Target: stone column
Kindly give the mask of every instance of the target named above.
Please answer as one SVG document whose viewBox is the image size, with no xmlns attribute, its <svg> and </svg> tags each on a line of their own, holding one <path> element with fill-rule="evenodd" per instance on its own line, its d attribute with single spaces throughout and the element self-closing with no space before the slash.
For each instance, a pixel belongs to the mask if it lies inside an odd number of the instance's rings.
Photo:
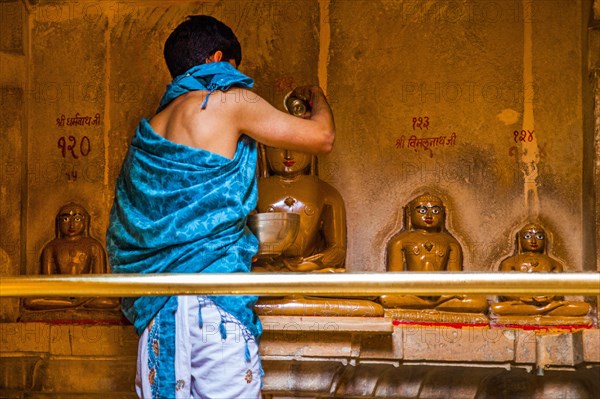
<svg viewBox="0 0 600 399">
<path fill-rule="evenodd" d="M 22 181 L 27 172 L 24 168 L 27 124 L 27 45 L 28 35 L 26 6 L 22 0 L 0 2 L 0 107 L 2 111 L 0 115 L 0 257 L 0 275 L 21 275 L 22 253 L 21 237 L 23 233 L 21 211 L 21 204 L 25 202 Z M 0 322 L 13 321 L 17 320 L 19 309 L 19 300 L 15 298 L 2 298 L 0 302 Z"/>
<path fill-rule="evenodd" d="M 594 129 L 594 163 L 593 178 L 595 210 L 595 240 L 596 244 L 595 251 L 595 270 L 600 271 L 600 246 L 599 242 L 600 236 L 600 0 L 594 0 L 593 7 L 593 16 L 589 31 L 588 41 L 589 47 L 589 70 L 594 100 L 594 113 L 593 117 Z M 600 296 L 597 299 L 597 307 L 600 303 Z"/>
</svg>

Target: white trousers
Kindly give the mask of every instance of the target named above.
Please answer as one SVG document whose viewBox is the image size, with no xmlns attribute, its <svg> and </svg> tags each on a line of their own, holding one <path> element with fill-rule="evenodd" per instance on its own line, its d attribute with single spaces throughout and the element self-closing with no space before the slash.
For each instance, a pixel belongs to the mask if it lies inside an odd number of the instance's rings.
<svg viewBox="0 0 600 399">
<path fill-rule="evenodd" d="M 176 351 L 175 355 L 176 399 L 190 398 L 213 399 L 256 399 L 261 397 L 261 370 L 257 344 L 247 329 L 230 314 L 221 309 L 206 297 L 188 296 L 179 296 L 176 317 Z M 152 383 L 154 379 L 154 371 L 151 365 L 148 340 L 153 339 L 151 330 L 147 327 L 139 340 L 136 382 L 136 391 L 139 398 L 152 399 Z M 226 340 L 221 338 L 220 327 L 223 314 L 229 322 L 224 324 L 227 334 Z M 198 313 L 200 304 L 202 315 L 202 328 L 199 327 Z M 247 363 L 245 353 L 247 343 L 251 359 Z M 252 337 L 246 344 L 248 336 Z"/>
</svg>

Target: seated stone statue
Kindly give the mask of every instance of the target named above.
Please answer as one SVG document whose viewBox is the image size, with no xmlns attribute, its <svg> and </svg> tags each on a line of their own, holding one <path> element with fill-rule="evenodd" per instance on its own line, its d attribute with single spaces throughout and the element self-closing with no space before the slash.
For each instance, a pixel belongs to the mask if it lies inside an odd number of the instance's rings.
<svg viewBox="0 0 600 399">
<path fill-rule="evenodd" d="M 387 270 L 391 272 L 413 271 L 418 272 L 439 272 L 443 271 L 458 272 L 462 270 L 462 250 L 460 244 L 450 233 L 445 230 L 445 208 L 440 198 L 429 194 L 424 194 L 413 199 L 405 210 L 405 229 L 390 240 L 387 247 Z M 391 308 L 414 310 L 434 310 L 446 312 L 475 313 L 487 313 L 488 305 L 486 297 L 458 295 L 427 296 L 403 295 L 382 295 L 379 300 L 386 309 Z M 416 313 L 412 315 L 401 315 L 408 318 L 415 317 L 419 318 L 420 314 Z"/>
<path fill-rule="evenodd" d="M 499 298 L 499 302 L 491 305 L 491 310 L 498 320 L 518 324 L 545 324 L 545 322 L 552 324 L 570 323 L 569 317 L 585 317 L 589 312 L 591 307 L 587 302 L 565 301 L 563 297 L 551 295 L 540 295 L 536 296 L 505 296 Z M 541 225 L 534 223 L 528 223 L 517 233 L 516 242 L 516 254 L 503 260 L 500 265 L 500 271 L 507 272 L 564 272 L 564 267 L 560 261 L 548 255 L 548 240 L 545 230 Z M 587 320 L 576 320 L 588 325 Z"/>
<path fill-rule="evenodd" d="M 268 147 L 265 151 L 269 169 L 274 175 L 259 180 L 258 185 L 259 196 L 257 212 L 292 212 L 301 215 L 299 232 L 294 243 L 279 256 L 259 259 L 253 266 L 254 271 L 301 272 L 313 271 L 324 272 L 343 272 L 346 253 L 346 227 L 344 202 L 337 190 L 317 177 L 314 170 L 315 161 L 310 154 Z"/>
<path fill-rule="evenodd" d="M 103 274 L 108 272 L 108 268 L 104 248 L 97 240 L 89 236 L 90 217 L 87 211 L 81 206 L 74 203 L 69 203 L 62 207 L 57 214 L 55 222 L 56 232 L 56 238 L 51 241 L 43 248 L 41 258 L 41 274 L 48 275 L 97 274 Z M 120 298 L 96 298 L 54 297 L 52 298 L 27 298 L 22 302 L 25 308 L 31 310 L 80 309 L 114 309 L 119 307 Z"/>
<path fill-rule="evenodd" d="M 268 147 L 261 149 L 261 165 L 263 178 L 259 179 L 258 186 L 259 199 L 257 209 L 258 213 L 275 212 L 292 212 L 300 215 L 300 225 L 298 234 L 293 244 L 280 255 L 260 257 L 253 263 L 253 272 L 345 272 L 346 240 L 346 223 L 344 202 L 338 191 L 316 175 L 316 158 L 306 153 Z M 258 314 L 314 315 L 377 316 L 384 314 L 380 304 L 366 300 L 355 299 L 313 298 L 300 296 L 273 299 L 262 297 L 256 307 Z"/>
</svg>

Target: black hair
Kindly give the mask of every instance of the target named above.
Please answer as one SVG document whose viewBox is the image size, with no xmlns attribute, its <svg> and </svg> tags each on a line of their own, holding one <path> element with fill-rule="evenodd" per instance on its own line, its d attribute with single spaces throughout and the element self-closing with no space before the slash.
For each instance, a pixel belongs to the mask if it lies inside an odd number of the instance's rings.
<svg viewBox="0 0 600 399">
<path fill-rule="evenodd" d="M 191 15 L 170 34 L 164 45 L 164 57 L 168 68 L 173 78 L 182 74 L 193 67 L 205 63 L 208 58 L 217 51 L 221 51 L 223 55 L 222 61 L 228 61 L 232 59 L 236 62 L 236 66 L 240 65 L 242 57 L 240 43 L 231 29 L 222 22 L 210 16 L 204 15 Z"/>
</svg>

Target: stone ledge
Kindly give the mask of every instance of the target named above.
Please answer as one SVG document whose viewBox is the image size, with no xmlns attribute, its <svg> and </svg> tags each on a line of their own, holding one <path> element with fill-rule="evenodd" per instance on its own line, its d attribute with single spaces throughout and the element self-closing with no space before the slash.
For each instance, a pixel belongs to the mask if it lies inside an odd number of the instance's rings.
<svg viewBox="0 0 600 399">
<path fill-rule="evenodd" d="M 108 399 L 106 398 L 115 399 L 137 399 L 138 397 L 136 393 L 132 392 L 111 392 L 108 397 L 106 392 L 94 393 L 87 392 L 83 395 L 80 393 L 41 393 L 37 392 L 31 393 L 25 393 L 18 391 L 13 391 L 0 389 L 0 398 L 5 399 Z"/>
<path fill-rule="evenodd" d="M 9 352 L 49 352 L 51 339 L 50 332 L 51 325 L 45 323 L 0 323 L 0 353 Z"/>
<path fill-rule="evenodd" d="M 51 357 L 36 370 L 33 391 L 42 392 L 83 392 L 95 393 L 108 392 L 130 392 L 134 390 L 134 385 L 136 369 L 136 359 L 134 355 L 127 358 L 100 359 L 91 357 L 81 358 L 69 358 Z"/>
<path fill-rule="evenodd" d="M 582 330 L 574 332 L 560 332 L 481 327 L 454 328 L 443 326 L 400 325 L 394 328 L 392 333 L 376 328 L 377 334 L 352 328 L 336 330 L 321 327 L 335 325 L 343 326 L 348 320 L 336 322 L 336 318 L 311 318 L 298 323 L 290 319 L 271 316 L 268 321 L 279 328 L 266 328 L 261 344 L 261 355 L 265 359 L 316 361 L 320 359 L 337 360 L 344 364 L 356 364 L 368 362 L 381 362 L 399 365 L 406 363 L 449 364 L 471 364 L 477 367 L 488 367 L 499 364 L 509 364 L 530 368 L 543 368 L 576 367 L 583 364 L 600 364 L 600 333 L 598 329 Z M 288 325 L 294 328 L 280 327 Z"/>
<path fill-rule="evenodd" d="M 591 362 L 600 363 L 600 329 L 590 329 L 582 331 L 583 339 L 583 360 L 586 362 Z"/>
<path fill-rule="evenodd" d="M 481 327 L 452 328 L 445 326 L 392 325 L 390 319 L 356 320 L 352 318 L 330 318 L 269 316 L 264 318 L 265 330 L 260 346 L 265 372 L 265 391 L 274 398 L 292 394 L 313 397 L 428 397 L 419 395 L 436 392 L 442 386 L 457 397 L 470 398 L 477 389 L 488 389 L 484 381 L 533 375 L 524 371 L 561 376 L 558 380 L 568 382 L 566 375 L 573 375 L 572 394 L 582 384 L 600 390 L 587 378 L 600 372 L 600 330 L 592 329 L 573 332 L 532 331 Z M 105 390 L 125 398 L 133 391 L 137 337 L 131 326 L 95 326 L 67 325 L 53 326 L 43 323 L 0 323 L 0 379 L 3 383 L 0 392 L 1 398 L 49 398 L 102 397 L 100 391 Z M 534 384 L 535 379 L 523 377 L 527 384 Z M 553 383 L 547 377 L 544 384 Z M 469 381 L 459 383 L 461 377 Z"/>
<path fill-rule="evenodd" d="M 266 361 L 264 365 L 266 373 L 271 377 L 265 380 L 264 394 L 267 399 L 288 399 L 292 396 L 306 398 L 410 398 L 419 399 L 443 398 L 480 399 L 513 398 L 588 398 L 597 397 L 600 393 L 600 382 L 597 377 L 599 369 L 586 369 L 568 372 L 560 371 L 548 371 L 544 377 L 519 369 L 509 370 L 500 367 L 486 368 L 434 366 L 420 365 L 394 367 L 390 365 L 375 364 L 351 366 L 343 366 L 333 363 L 270 362 Z"/>
<path fill-rule="evenodd" d="M 138 338 L 132 326 L 88 325 L 55 325 L 47 323 L 36 322 L 34 323 L 0 323 L 0 354 L 10 352 L 22 352 L 45 353 L 53 355 L 93 356 L 107 356 L 136 355 Z"/>
<path fill-rule="evenodd" d="M 34 383 L 34 371 L 45 361 L 44 356 L 26 353 L 10 354 L 3 353 L 0 359 L 0 382 L 2 382 L 0 388 L 7 390 L 15 390 L 28 391 L 33 389 Z"/>
<path fill-rule="evenodd" d="M 470 327 L 458 328 L 410 325 L 392 326 L 390 319 L 382 318 L 335 318 L 280 316 L 264 316 L 265 331 L 261 343 L 261 355 L 267 356 L 352 358 L 359 361 L 376 360 L 461 362 L 488 363 L 541 364 L 552 366 L 576 366 L 583 363 L 600 364 L 600 329 L 590 329 L 573 332 L 529 331 L 514 329 Z M 137 349 L 137 337 L 131 326 L 111 326 L 51 325 L 44 323 L 0 323 L 0 353 L 4 356 L 90 356 L 106 357 L 135 356 Z M 542 362 L 535 360 L 541 356 Z"/>
</svg>

